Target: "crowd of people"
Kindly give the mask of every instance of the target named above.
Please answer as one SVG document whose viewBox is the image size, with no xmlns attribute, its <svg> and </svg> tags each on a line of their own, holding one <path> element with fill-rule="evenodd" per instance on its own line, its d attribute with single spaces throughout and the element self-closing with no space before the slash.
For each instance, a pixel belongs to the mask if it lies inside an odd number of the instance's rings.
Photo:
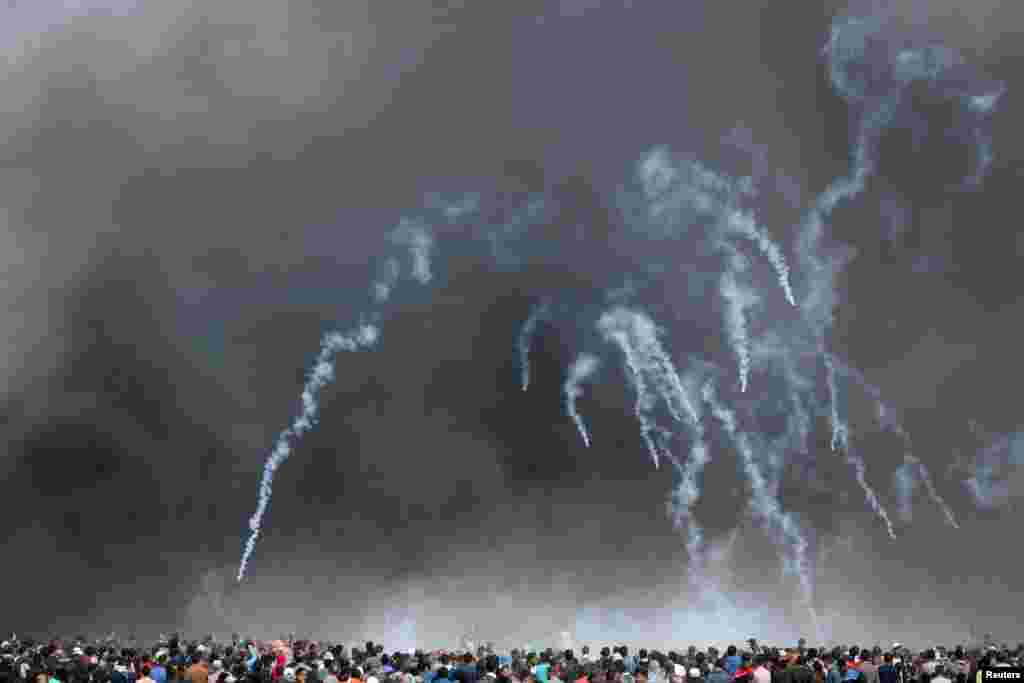
<svg viewBox="0 0 1024 683">
<path fill-rule="evenodd" d="M 1024 663 L 1024 645 L 944 648 L 913 652 L 897 643 L 888 648 L 849 646 L 809 648 L 802 639 L 794 648 L 765 647 L 752 639 L 742 649 L 730 644 L 723 652 L 714 647 L 664 652 L 620 646 L 599 649 L 524 651 L 497 652 L 492 646 L 426 652 L 421 650 L 389 651 L 374 642 L 349 649 L 343 645 L 290 639 L 265 642 L 234 639 L 229 643 L 217 643 L 211 637 L 196 642 L 170 636 L 144 648 L 125 647 L 110 639 L 94 643 L 83 640 L 35 642 L 12 637 L 0 644 L 0 683 L 982 683 L 981 670 L 987 667 L 1013 667 Z"/>
</svg>

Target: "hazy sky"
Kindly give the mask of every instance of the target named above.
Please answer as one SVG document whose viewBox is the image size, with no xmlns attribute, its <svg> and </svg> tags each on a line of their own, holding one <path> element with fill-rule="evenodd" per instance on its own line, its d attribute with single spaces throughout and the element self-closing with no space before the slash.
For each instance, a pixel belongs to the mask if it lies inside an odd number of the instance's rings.
<svg viewBox="0 0 1024 683">
<path fill-rule="evenodd" d="M 620 299 L 665 325 L 664 345 L 682 368 L 696 356 L 734 374 L 708 242 L 684 236 L 670 245 L 636 234 L 638 164 L 661 145 L 730 177 L 753 177 L 759 218 L 787 257 L 797 262 L 798 225 L 819 194 L 850 169 L 850 144 L 873 100 L 840 96 L 822 52 L 837 17 L 882 15 L 868 4 L 808 6 L 800 13 L 771 2 L 627 0 L 428 2 L 13 0 L 0 10 L 0 240 L 4 455 L 0 465 L 5 613 L 14 631 L 290 631 L 357 640 L 384 636 L 448 642 L 471 628 L 486 639 L 549 638 L 555 632 L 672 642 L 757 635 L 769 641 L 811 632 L 793 577 L 782 577 L 779 550 L 745 511 L 746 487 L 732 454 L 712 460 L 696 510 L 733 605 L 715 627 L 689 613 L 685 547 L 665 510 L 674 475 L 653 466 L 638 429 L 633 389 L 620 352 L 601 341 L 593 321 Z M 1024 310 L 1017 219 L 1021 162 L 1019 8 L 1012 3 L 886 2 L 885 44 L 944 45 L 961 55 L 936 91 L 907 89 L 897 114 L 877 142 L 877 173 L 828 223 L 829 253 L 847 254 L 828 291 L 835 304 L 827 345 L 880 389 L 960 524 L 955 530 L 920 485 L 893 541 L 865 502 L 850 465 L 830 450 L 827 412 L 815 416 L 808 455 L 787 459 L 779 498 L 804 521 L 816 566 L 815 603 L 832 636 L 869 642 L 965 639 L 972 625 L 1014 639 L 1024 602 L 1020 571 L 1019 321 Z M 245 583 L 231 586 L 265 457 L 298 408 L 303 379 L 326 329 L 348 329 L 364 315 L 389 234 L 404 216 L 431 222 L 429 192 L 473 193 L 482 207 L 468 224 L 435 226 L 434 279 L 427 288 L 401 284 L 385 313 L 376 349 L 338 356 L 337 381 L 323 391 L 320 422 L 277 473 L 274 498 Z M 893 473 L 903 461 L 904 442 L 879 424 L 866 393 L 849 389 L 848 416 L 880 498 L 896 519 Z M 981 143 L 964 107 L 943 96 L 960 87 L 973 94 L 1002 93 L 984 124 L 993 158 L 982 186 L 963 190 Z M 563 384 L 578 350 L 598 353 L 602 369 L 577 403 L 594 440 L 587 450 L 565 412 Z M 749 333 L 787 345 L 797 324 L 768 274 Z M 516 340 L 524 320 L 545 296 L 555 302 L 554 318 L 534 336 L 529 392 L 522 392 Z M 768 384 L 754 371 L 743 418 L 759 429 L 771 421 Z M 983 465 L 996 469 L 1006 494 L 980 508 L 966 483 Z M 543 215 L 523 219 L 538 197 Z"/>
</svg>

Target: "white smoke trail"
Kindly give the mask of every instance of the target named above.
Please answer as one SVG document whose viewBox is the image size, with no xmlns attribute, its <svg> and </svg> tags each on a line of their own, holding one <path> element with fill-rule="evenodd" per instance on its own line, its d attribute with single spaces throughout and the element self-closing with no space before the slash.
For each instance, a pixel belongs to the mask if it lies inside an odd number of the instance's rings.
<svg viewBox="0 0 1024 683">
<path fill-rule="evenodd" d="M 704 537 L 702 529 L 694 518 L 692 510 L 700 495 L 698 478 L 710 460 L 706 444 L 701 442 L 692 446 L 688 460 L 681 462 L 676 458 L 671 458 L 678 479 L 669 502 L 669 511 L 675 530 L 685 530 L 687 537 L 685 545 L 689 559 L 689 574 L 692 585 L 703 588 L 706 582 L 703 554 Z"/>
<path fill-rule="evenodd" d="M 847 443 L 844 447 L 844 456 L 846 460 L 854 469 L 856 480 L 864 492 L 870 507 L 882 520 L 886 527 L 888 536 L 895 540 L 894 528 L 887 512 L 881 503 L 876 493 L 867 480 L 865 461 L 856 450 Z"/>
<path fill-rule="evenodd" d="M 758 225 L 752 212 L 740 208 L 738 201 L 743 195 L 754 195 L 753 179 L 748 177 L 735 181 L 713 171 L 699 162 L 691 160 L 678 164 L 674 164 L 666 147 L 659 147 L 652 150 L 639 166 L 639 174 L 650 205 L 650 215 L 656 219 L 671 211 L 688 205 L 701 213 L 717 217 L 722 233 L 721 237 L 731 234 L 745 238 L 757 246 L 773 268 L 788 303 L 796 307 L 795 299 L 790 280 L 790 270 L 782 250 L 772 239 L 766 228 Z"/>
<path fill-rule="evenodd" d="M 732 230 L 752 241 L 756 244 L 772 266 L 776 273 L 779 284 L 782 289 L 789 304 L 795 307 L 796 303 L 790 280 L 790 269 L 781 248 L 772 240 L 766 228 L 758 225 L 750 212 L 742 211 L 734 207 L 727 209 L 726 220 L 726 225 Z"/>
<path fill-rule="evenodd" d="M 530 361 L 529 356 L 533 339 L 540 324 L 548 319 L 550 315 L 551 303 L 546 299 L 533 307 L 528 317 L 523 324 L 518 339 L 518 349 L 522 379 L 521 384 L 523 392 L 528 390 L 530 379 Z"/>
<path fill-rule="evenodd" d="M 913 443 L 910 435 L 894 415 L 884 400 L 880 388 L 868 381 L 866 377 L 857 369 L 841 362 L 837 359 L 833 358 L 831 362 L 839 367 L 844 374 L 851 378 L 868 393 L 874 402 L 880 425 L 885 429 L 889 429 L 903 440 L 905 446 L 904 461 L 917 470 L 931 500 L 942 510 L 948 524 L 954 528 L 960 528 L 950 507 L 938 492 L 935 487 L 927 467 L 922 461 L 913 454 Z M 906 506 L 905 500 L 902 504 Z"/>
<path fill-rule="evenodd" d="M 734 445 L 750 484 L 753 496 L 751 502 L 752 509 L 765 525 L 768 531 L 776 536 L 774 540 L 790 550 L 788 567 L 797 573 L 805 603 L 812 615 L 816 617 L 813 607 L 813 573 L 808 554 L 809 544 L 798 522 L 792 514 L 783 511 L 777 498 L 770 493 L 768 484 L 755 458 L 753 449 L 746 433 L 739 429 L 734 412 L 718 400 L 712 380 L 707 380 L 702 387 L 702 396 Z"/>
<path fill-rule="evenodd" d="M 590 447 L 590 438 L 583 420 L 577 411 L 576 402 L 583 392 L 581 387 L 582 383 L 590 379 L 600 366 L 600 360 L 592 354 L 580 353 L 570 367 L 567 378 L 564 384 L 564 391 L 566 398 L 566 406 L 568 414 L 573 420 L 586 446 Z"/>
<path fill-rule="evenodd" d="M 834 453 L 841 447 L 846 448 L 848 444 L 848 427 L 840 417 L 839 402 L 839 391 L 837 383 L 836 372 L 832 355 L 823 351 L 822 356 L 826 371 L 826 380 L 829 396 L 832 430 L 831 448 Z"/>
<path fill-rule="evenodd" d="M 827 383 L 829 391 L 833 430 L 833 435 L 831 445 L 833 451 L 842 450 L 846 461 L 854 468 L 855 476 L 857 482 L 863 491 L 870 507 L 884 521 L 889 538 L 895 538 L 893 526 L 887 512 L 881 503 L 876 493 L 867 480 L 865 462 L 856 450 L 850 445 L 849 436 L 849 428 L 840 417 L 839 402 L 839 390 L 837 382 L 837 371 L 833 354 L 823 352 L 822 357 L 825 363 Z"/>
<path fill-rule="evenodd" d="M 301 414 L 293 421 L 292 426 L 282 432 L 265 464 L 260 484 L 258 505 L 249 522 L 250 533 L 240 563 L 237 580 L 242 581 L 261 529 L 262 520 L 270 503 L 274 473 L 291 455 L 293 447 L 292 440 L 296 440 L 311 429 L 317 417 L 318 408 L 317 397 L 319 392 L 326 384 L 334 379 L 334 358 L 339 351 L 352 351 L 373 346 L 378 341 L 379 329 L 372 325 L 363 325 L 347 336 L 336 332 L 327 333 L 323 338 L 320 351 L 305 384 L 301 397 L 303 406 Z"/>
<path fill-rule="evenodd" d="M 661 453 L 648 435 L 656 428 L 654 410 L 659 398 L 673 419 L 688 425 L 691 441 L 689 458 L 683 463 L 666 447 L 664 451 L 671 461 L 678 477 L 670 502 L 670 514 L 676 529 L 686 528 L 690 580 L 704 589 L 703 533 L 692 514 L 692 509 L 699 496 L 698 477 L 709 460 L 705 443 L 700 404 L 692 395 L 692 388 L 685 386 L 671 360 L 662 347 L 656 325 L 646 314 L 617 307 L 601 316 L 597 327 L 606 340 L 616 345 L 623 353 L 637 393 L 636 413 L 646 442 L 657 467 Z"/>
<path fill-rule="evenodd" d="M 751 290 L 740 285 L 737 276 L 747 269 L 746 260 L 735 250 L 730 249 L 731 253 L 728 259 L 728 265 L 721 275 L 720 282 L 720 293 L 726 303 L 726 330 L 738 362 L 740 389 L 744 394 L 747 390 L 751 363 L 750 339 L 747 320 L 746 311 L 759 300 Z"/>
<path fill-rule="evenodd" d="M 647 377 L 653 385 L 654 395 L 661 398 L 674 420 L 686 424 L 697 434 L 700 429 L 700 414 L 696 404 L 683 384 L 674 365 L 661 345 L 658 328 L 650 317 L 645 314 L 619 307 L 603 314 L 598 322 L 598 329 L 608 342 L 613 342 L 623 351 L 634 374 L 641 374 Z"/>
<path fill-rule="evenodd" d="M 627 367 L 636 393 L 635 412 L 641 428 L 641 433 L 656 468 L 660 466 L 660 453 L 650 434 L 654 428 L 653 421 L 649 416 L 655 406 L 656 401 L 648 386 L 628 336 L 622 330 L 605 332 L 606 338 L 618 345 L 624 354 Z"/>
<path fill-rule="evenodd" d="M 927 467 L 920 459 L 910 453 L 906 453 L 905 458 L 907 462 L 914 465 L 917 469 L 928 493 L 931 500 L 940 507 L 945 517 L 947 524 L 956 529 L 960 528 L 958 523 L 950 507 L 941 496 L 935 487 Z"/>
</svg>

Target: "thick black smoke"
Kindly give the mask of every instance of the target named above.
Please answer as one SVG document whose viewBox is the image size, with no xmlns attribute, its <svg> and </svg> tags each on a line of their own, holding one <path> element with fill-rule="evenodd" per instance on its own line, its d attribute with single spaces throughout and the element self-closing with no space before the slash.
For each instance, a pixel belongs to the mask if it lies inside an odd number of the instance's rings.
<svg viewBox="0 0 1024 683">
<path fill-rule="evenodd" d="M 784 244 L 813 198 L 850 167 L 851 106 L 832 88 L 822 51 L 836 14 L 870 15 L 876 8 L 819 7 L 799 17 L 768 2 L 658 5 L 583 2 L 448 4 L 291 2 L 139 3 L 94 2 L 71 14 L 55 2 L 15 3 L 0 22 L 0 48 L 7 60 L 0 132 L 0 257 L 4 270 L 4 453 L 0 507 L 8 528 L 2 572 L 11 627 L 19 632 L 208 630 L 307 631 L 356 640 L 403 633 L 414 616 L 420 640 L 457 638 L 468 624 L 491 639 L 541 639 L 561 630 L 624 632 L 658 608 L 686 614 L 685 551 L 664 510 L 671 473 L 654 469 L 639 437 L 626 376 L 613 362 L 578 402 L 594 438 L 587 450 L 563 410 L 565 371 L 576 357 L 578 332 L 551 324 L 534 339 L 529 392 L 523 393 L 515 338 L 532 307 L 556 290 L 570 303 L 597 299 L 618 262 L 622 219 L 616 188 L 652 146 L 666 144 L 734 177 L 752 175 L 765 198 L 764 221 Z M 830 453 L 828 421 L 815 424 L 816 470 L 787 472 L 781 496 L 798 501 L 820 538 L 817 585 L 822 614 L 837 636 L 956 638 L 978 614 L 982 631 L 1011 627 L 1022 605 L 1013 549 L 1013 449 L 1021 418 L 1014 398 L 1020 297 L 1014 222 L 1020 163 L 1018 51 L 1010 27 L 1020 25 L 1020 10 L 1007 4 L 890 3 L 898 35 L 930 35 L 1006 91 L 992 117 L 993 163 L 981 189 L 948 193 L 972 159 L 969 147 L 943 135 L 956 111 L 920 92 L 922 134 L 897 126 L 880 139 L 878 173 L 861 197 L 835 211 L 832 235 L 857 255 L 839 275 L 832 347 L 880 387 L 960 518 L 961 531 L 950 530 L 919 490 L 913 523 L 892 543 L 878 527 L 843 462 Z M 377 350 L 339 358 L 338 380 L 322 393 L 321 422 L 280 471 L 252 577 L 239 588 L 231 581 L 265 457 L 290 415 L 322 332 L 355 324 L 388 233 L 427 190 L 492 193 L 495 225 L 539 192 L 559 208 L 530 238 L 562 248 L 576 236 L 586 259 L 551 249 L 524 271 L 495 272 L 471 254 L 453 255 L 441 290 L 403 300 L 389 316 Z M 736 587 L 737 620 L 763 606 L 765 638 L 809 629 L 790 599 L 767 598 L 780 585 L 778 552 L 736 512 L 747 497 L 732 458 L 707 469 L 706 497 L 697 505 L 725 583 Z M 887 471 L 902 451 L 898 438 L 875 425 L 864 437 Z M 688 344 L 726 349 L 723 331 L 696 325 Z M 851 397 L 850 422 L 876 424 L 871 402 Z M 1011 484 L 986 489 L 1000 503 L 977 511 L 978 493 L 994 478 Z"/>
</svg>

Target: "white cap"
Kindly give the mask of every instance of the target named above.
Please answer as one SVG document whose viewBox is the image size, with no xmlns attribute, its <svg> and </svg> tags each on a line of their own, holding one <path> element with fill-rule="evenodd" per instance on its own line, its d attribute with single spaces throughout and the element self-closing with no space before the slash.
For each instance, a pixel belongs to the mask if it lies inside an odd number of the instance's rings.
<svg viewBox="0 0 1024 683">
<path fill-rule="evenodd" d="M 694 667 L 689 670 L 689 676 L 692 678 L 697 678 L 701 677 L 701 672 L 699 668 L 695 667 Z"/>
<path fill-rule="evenodd" d="M 293 681 L 295 678 L 295 669 L 290 667 L 285 668 L 283 673 L 286 680 Z"/>
<path fill-rule="evenodd" d="M 679 676 L 685 676 L 685 668 L 679 664 L 674 664 L 674 675 Z"/>
<path fill-rule="evenodd" d="M 331 651 L 327 651 L 323 656 L 324 661 L 332 661 L 335 659 L 334 655 Z"/>
<path fill-rule="evenodd" d="M 378 678 L 374 676 L 370 676 L 367 680 L 367 683 L 379 683 L 379 682 Z"/>
<path fill-rule="evenodd" d="M 80 655 L 84 654 L 81 648 L 77 646 L 73 648 L 71 653 L 74 655 Z"/>
</svg>

